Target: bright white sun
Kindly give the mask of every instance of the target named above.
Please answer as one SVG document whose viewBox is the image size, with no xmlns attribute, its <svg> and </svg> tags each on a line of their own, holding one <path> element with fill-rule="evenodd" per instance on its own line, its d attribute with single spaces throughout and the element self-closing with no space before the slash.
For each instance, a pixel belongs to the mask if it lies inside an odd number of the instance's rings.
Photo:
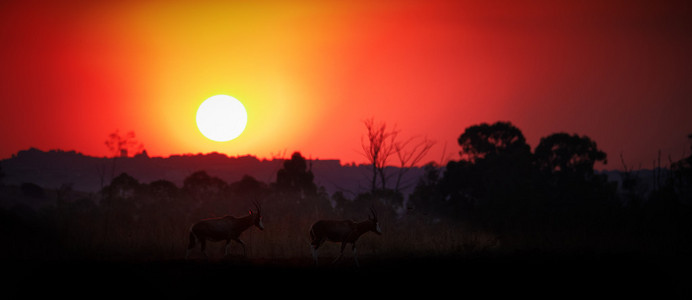
<svg viewBox="0 0 692 300">
<path fill-rule="evenodd" d="M 206 137 L 214 141 L 223 142 L 232 140 L 238 137 L 245 129 L 247 122 L 247 112 L 241 102 L 233 97 L 226 95 L 216 95 L 205 100 L 199 107 L 197 111 L 196 118 L 197 125 L 201 133 Z"/>
</svg>

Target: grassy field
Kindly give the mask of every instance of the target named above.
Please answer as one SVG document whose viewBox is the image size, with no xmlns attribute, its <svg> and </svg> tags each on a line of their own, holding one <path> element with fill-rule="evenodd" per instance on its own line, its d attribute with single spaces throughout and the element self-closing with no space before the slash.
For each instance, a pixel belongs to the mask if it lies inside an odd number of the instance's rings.
<svg viewBox="0 0 692 300">
<path fill-rule="evenodd" d="M 3 248 L 3 270 L 13 278 L 4 282 L 8 287 L 32 293 L 37 284 L 58 294 L 75 294 L 92 295 L 92 291 L 125 296 L 145 292 L 160 296 L 236 295 L 258 293 L 262 295 L 349 295 L 360 297 L 371 295 L 392 296 L 409 296 L 413 293 L 440 296 L 457 295 L 491 297 L 543 296 L 559 298 L 573 296 L 603 297 L 654 296 L 658 298 L 672 299 L 691 295 L 689 270 L 692 265 L 685 249 L 672 250 L 685 243 L 665 242 L 676 238 L 661 236 L 639 239 L 645 235 L 616 230 L 613 226 L 592 230 L 585 229 L 565 231 L 555 228 L 534 232 L 518 227 L 500 234 L 457 222 L 417 220 L 415 216 L 402 220 L 391 218 L 382 220 L 383 236 L 367 232 L 358 242 L 360 268 L 354 265 L 350 245 L 346 249 L 344 258 L 335 264 L 330 263 L 338 255 L 339 244 L 327 243 L 320 251 L 320 266 L 313 266 L 307 238 L 308 218 L 267 216 L 264 232 L 252 227 L 240 237 L 247 243 L 247 257 L 243 256 L 241 246 L 233 243 L 230 256 L 223 256 L 224 242 L 208 243 L 209 259 L 205 259 L 197 247 L 188 260 L 184 259 L 189 223 L 158 222 L 159 226 L 143 226 L 142 222 L 122 223 L 107 223 L 104 218 L 89 220 L 85 218 L 51 222 L 53 227 L 37 226 L 20 235 L 15 230 Z"/>
<path fill-rule="evenodd" d="M 130 296 L 144 292 L 159 296 L 193 296 L 219 294 L 233 297 L 242 294 L 274 295 L 279 294 L 318 297 L 329 295 L 364 297 L 372 294 L 391 297 L 416 295 L 481 297 L 488 298 L 534 296 L 561 298 L 573 296 L 596 297 L 653 296 L 660 299 L 672 299 L 692 296 L 691 251 L 689 220 L 682 218 L 655 218 L 650 220 L 634 215 L 610 215 L 606 218 L 561 218 L 481 221 L 443 219 L 412 213 L 402 218 L 383 213 L 379 220 L 384 234 L 365 233 L 358 241 L 359 268 L 355 268 L 349 244 L 342 260 L 335 264 L 329 264 L 339 253 L 339 244 L 327 243 L 320 250 L 320 266 L 313 266 L 307 232 L 314 221 L 322 217 L 339 218 L 336 214 L 316 208 L 292 210 L 267 205 L 264 215 L 264 232 L 252 227 L 241 235 L 247 246 L 247 256 L 243 256 L 241 246 L 232 242 L 230 256 L 224 256 L 224 242 L 208 243 L 208 260 L 195 248 L 189 260 L 184 260 L 190 224 L 202 217 L 186 210 L 141 208 L 135 214 L 93 206 L 71 204 L 31 213 L 3 210 L 0 217 L 3 242 L 0 252 L 1 271 L 11 276 L 2 282 L 4 286 L 30 295 L 48 290 L 56 294 L 95 296 L 94 290 L 111 295 Z"/>
</svg>

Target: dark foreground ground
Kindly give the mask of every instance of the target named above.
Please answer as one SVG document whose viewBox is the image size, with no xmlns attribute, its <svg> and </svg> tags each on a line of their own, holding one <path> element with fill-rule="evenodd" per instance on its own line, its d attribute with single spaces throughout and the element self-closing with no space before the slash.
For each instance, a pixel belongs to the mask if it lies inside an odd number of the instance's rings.
<svg viewBox="0 0 692 300">
<path fill-rule="evenodd" d="M 450 257 L 426 257 L 387 259 L 376 257 L 361 257 L 361 268 L 355 267 L 349 257 L 334 265 L 329 265 L 330 260 L 323 257 L 324 265 L 313 267 L 309 258 L 286 260 L 271 260 L 236 258 L 217 260 L 189 260 L 133 262 L 94 261 L 4 261 L 2 273 L 10 275 L 1 283 L 22 297 L 48 295 L 56 296 L 103 297 L 136 297 L 141 300 L 151 296 L 159 298 L 172 296 L 177 298 L 217 296 L 230 299 L 245 296 L 269 297 L 302 296 L 311 299 L 327 297 L 345 298 L 382 297 L 389 299 L 404 296 L 408 299 L 422 297 L 427 299 L 439 296 L 461 299 L 467 297 L 497 298 L 533 296 L 558 299 L 578 297 L 623 299 L 627 297 L 654 297 L 658 299 L 692 299 L 692 265 L 689 260 L 677 258 L 662 258 L 656 259 L 617 255 L 566 256 L 525 254 L 507 256 Z"/>
</svg>

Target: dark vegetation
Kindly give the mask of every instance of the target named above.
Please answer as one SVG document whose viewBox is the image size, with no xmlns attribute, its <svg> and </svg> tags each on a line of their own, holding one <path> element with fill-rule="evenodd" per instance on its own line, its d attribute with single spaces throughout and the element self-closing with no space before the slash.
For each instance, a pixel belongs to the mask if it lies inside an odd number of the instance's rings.
<svg viewBox="0 0 692 300">
<path fill-rule="evenodd" d="M 645 189 L 636 171 L 625 168 L 621 185 L 594 171 L 594 164 L 607 162 L 607 155 L 587 136 L 559 133 L 544 137 L 532 151 L 520 130 L 507 121 L 469 127 L 458 137 L 461 158 L 441 166 L 430 162 L 410 196 L 385 185 L 384 169 L 373 159 L 372 186 L 350 198 L 340 191 L 330 195 L 315 183 L 308 161 L 298 151 L 284 161 L 273 182 L 264 182 L 248 175 L 236 182 L 226 182 L 201 170 L 188 175 L 181 187 L 167 180 L 142 182 L 125 173 L 116 176 L 96 195 L 69 189 L 49 190 L 32 183 L 3 187 L 3 197 L 56 198 L 55 205 L 36 211 L 20 205 L 0 209 L 0 228 L 3 242 L 0 254 L 8 270 L 18 273 L 17 282 L 65 280 L 105 286 L 113 281 L 175 292 L 170 286 L 183 281 L 194 286 L 234 282 L 262 286 L 251 277 L 263 275 L 265 281 L 285 282 L 299 278 L 328 286 L 340 285 L 328 278 L 366 282 L 367 286 L 376 287 L 374 281 L 389 282 L 387 292 L 429 289 L 433 292 L 506 286 L 506 291 L 527 294 L 557 290 L 567 295 L 592 295 L 598 287 L 614 294 L 680 296 L 688 295 L 692 248 L 692 156 L 671 163 L 667 169 L 660 169 L 653 189 Z M 343 218 L 366 219 L 372 205 L 376 206 L 384 235 L 365 234 L 359 241 L 360 270 L 353 267 L 352 260 L 343 259 L 339 265 L 311 268 L 308 229 L 315 220 Z M 256 199 L 262 202 L 265 231 L 250 229 L 240 236 L 247 244 L 247 258 L 238 245 L 231 247 L 231 256 L 223 257 L 223 243 L 208 243 L 209 262 L 197 251 L 188 262 L 183 260 L 189 226 L 199 219 L 227 215 L 244 216 Z M 338 256 L 338 245 L 323 245 L 320 256 Z M 63 268 L 76 270 L 76 278 L 62 273 Z M 364 149 L 369 149 L 371 141 L 363 141 Z"/>
</svg>

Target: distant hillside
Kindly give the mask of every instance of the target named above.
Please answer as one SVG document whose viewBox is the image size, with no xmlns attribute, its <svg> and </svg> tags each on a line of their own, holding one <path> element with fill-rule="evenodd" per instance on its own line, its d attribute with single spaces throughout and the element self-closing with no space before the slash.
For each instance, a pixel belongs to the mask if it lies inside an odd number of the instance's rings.
<svg viewBox="0 0 692 300">
<path fill-rule="evenodd" d="M 141 155 L 125 158 L 112 158 L 87 156 L 73 151 L 52 150 L 47 152 L 32 148 L 18 152 L 10 158 L 0 161 L 0 166 L 3 173 L 2 184 L 18 186 L 24 183 L 32 183 L 44 188 L 57 189 L 66 184 L 76 191 L 91 193 L 98 192 L 103 186 L 108 185 L 113 177 L 125 172 L 144 184 L 162 179 L 169 180 L 181 188 L 185 178 L 194 172 L 202 170 L 229 183 L 238 181 L 246 174 L 266 183 L 270 183 L 276 181 L 276 173 L 282 166 L 284 159 L 261 160 L 253 156 L 230 157 L 223 154 L 216 153 L 189 155 L 176 155 L 166 158 Z M 324 187 L 329 195 L 341 190 L 346 197 L 353 198 L 359 193 L 369 191 L 371 170 L 369 165 L 342 165 L 339 160 L 308 160 L 314 176 L 316 185 Z M 632 175 L 636 176 L 639 182 L 638 191 L 645 196 L 653 189 L 656 171 L 643 169 L 632 171 Z M 401 189 L 406 199 L 423 173 L 423 168 L 413 168 L 404 175 Z M 617 182 L 621 189 L 623 173 L 617 170 L 597 172 L 608 176 L 609 181 Z M 392 175 L 388 182 L 390 187 L 394 185 L 395 175 L 399 169 L 394 167 L 388 167 L 387 172 Z M 666 175 L 667 171 L 662 169 L 658 174 Z"/>
<path fill-rule="evenodd" d="M 87 156 L 73 151 L 52 150 L 47 152 L 32 148 L 32 149 L 20 151 L 10 158 L 0 161 L 0 165 L 4 174 L 1 182 L 11 185 L 19 185 L 23 183 L 33 183 L 45 188 L 58 188 L 65 184 L 71 184 L 73 190 L 85 192 L 96 192 L 109 183 L 113 177 L 125 172 L 144 183 L 162 179 L 168 180 L 181 187 L 185 178 L 194 172 L 202 170 L 229 183 L 240 180 L 246 174 L 264 182 L 268 183 L 276 181 L 276 172 L 282 167 L 283 159 L 261 160 L 253 156 L 231 157 L 217 153 L 190 155 L 176 155 L 165 158 L 142 155 L 124 158 L 111 158 Z M 348 197 L 368 190 L 370 167 L 366 165 L 342 165 L 339 160 L 317 160 L 308 160 L 315 177 L 315 183 L 319 186 L 323 186 L 330 195 L 337 191 L 343 191 Z M 406 173 L 404 194 L 409 193 L 423 172 L 421 168 L 415 168 Z M 388 168 L 392 175 L 398 168 Z"/>
</svg>

